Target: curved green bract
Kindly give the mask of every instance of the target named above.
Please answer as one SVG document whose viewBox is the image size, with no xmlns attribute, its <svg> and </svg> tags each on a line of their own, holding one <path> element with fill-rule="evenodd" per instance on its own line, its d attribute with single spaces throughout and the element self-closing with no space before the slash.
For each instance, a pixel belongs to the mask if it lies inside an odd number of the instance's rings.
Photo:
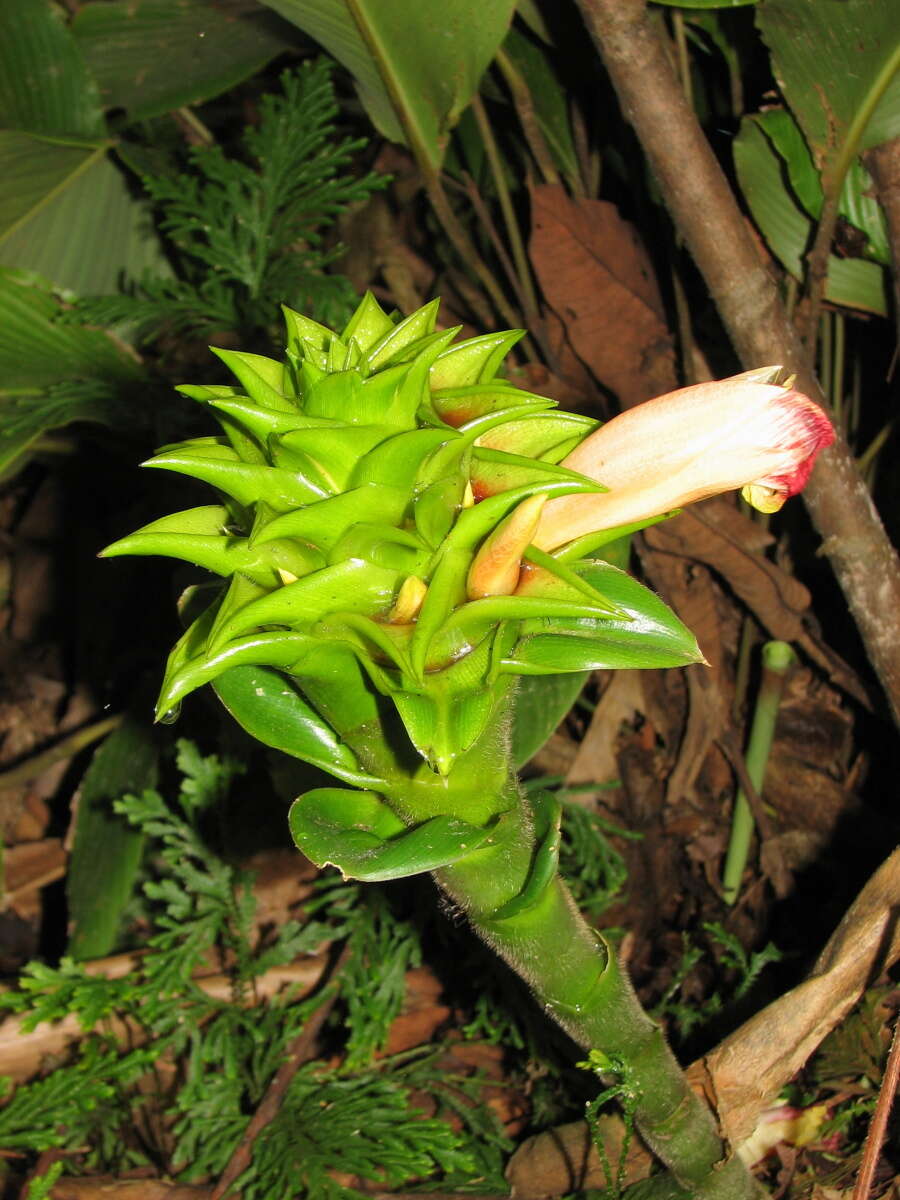
<svg viewBox="0 0 900 1200">
<path fill-rule="evenodd" d="M 291 834 L 298 848 L 318 866 L 334 865 L 348 878 L 370 881 L 390 880 L 432 871 L 456 862 L 483 846 L 492 837 L 493 827 L 480 828 L 453 816 L 435 816 L 409 829 L 376 792 L 333 788 L 321 788 L 310 791 L 294 802 L 289 814 Z"/>
<path fill-rule="evenodd" d="M 561 820 L 562 812 L 560 802 L 551 792 L 543 790 L 528 796 L 533 816 L 536 847 L 530 873 L 524 887 L 519 893 L 491 915 L 489 924 L 511 920 L 537 905 L 556 877 L 561 843 Z"/>
<path fill-rule="evenodd" d="M 509 695 L 509 676 L 578 673 L 600 666 L 668 666 L 698 660 L 696 644 L 674 615 L 651 593 L 613 568 L 535 552 L 516 595 L 468 597 L 468 575 L 483 543 L 523 500 L 604 491 L 601 485 L 560 465 L 566 453 L 596 426 L 589 418 L 554 411 L 553 401 L 521 391 L 496 376 L 505 355 L 523 334 L 506 330 L 458 342 L 458 329 L 437 330 L 437 300 L 404 318 L 387 314 L 368 294 L 340 334 L 286 309 L 286 348 L 281 359 L 228 349 L 215 352 L 236 378 L 236 385 L 185 385 L 180 390 L 216 417 L 223 433 L 168 446 L 148 463 L 210 483 L 223 501 L 162 518 L 110 546 L 105 554 L 159 554 L 178 557 L 220 576 L 225 584 L 172 650 L 159 700 L 160 712 L 171 715 L 193 690 L 211 682 L 240 722 L 262 740 L 355 782 L 365 776 L 345 743 L 360 729 L 382 728 L 386 704 L 392 706 L 415 751 L 442 777 L 478 740 Z"/>
<path fill-rule="evenodd" d="M 252 666 L 233 667 L 217 678 L 214 689 L 225 707 L 246 732 L 262 743 L 326 771 L 345 782 L 364 787 L 380 783 L 378 779 L 361 770 L 353 752 L 340 741 L 334 731 L 306 702 L 289 680 L 271 668 Z"/>
</svg>

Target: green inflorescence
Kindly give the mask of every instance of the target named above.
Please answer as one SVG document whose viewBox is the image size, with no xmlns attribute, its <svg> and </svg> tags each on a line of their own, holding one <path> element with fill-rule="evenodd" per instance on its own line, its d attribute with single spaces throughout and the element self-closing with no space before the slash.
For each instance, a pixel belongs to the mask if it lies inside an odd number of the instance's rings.
<svg viewBox="0 0 900 1200">
<path fill-rule="evenodd" d="M 353 713 L 343 712 L 340 736 L 331 727 L 316 690 L 334 677 L 335 663 L 351 656 L 375 692 L 391 701 L 414 747 L 433 770 L 444 776 L 484 732 L 511 675 L 538 675 L 614 666 L 678 665 L 697 657 L 693 637 L 652 594 L 610 564 L 542 555 L 528 570 L 538 581 L 529 594 L 470 596 L 466 581 L 480 545 L 525 498 L 602 491 L 600 485 L 558 464 L 597 424 L 586 417 L 554 411 L 554 401 L 519 390 L 496 374 L 521 331 L 506 331 L 455 342 L 459 329 L 437 330 L 438 300 L 403 318 L 388 314 L 367 294 L 340 335 L 291 310 L 285 310 L 287 338 L 284 361 L 234 351 L 216 350 L 238 381 L 235 386 L 185 386 L 179 390 L 213 410 L 224 432 L 167 447 L 147 464 L 205 480 L 221 494 L 221 502 L 168 516 L 113 544 L 105 554 L 163 554 L 185 559 L 223 578 L 214 600 L 193 621 L 170 655 L 157 715 L 175 714 L 183 698 L 208 681 L 220 688 L 235 667 L 274 668 L 295 681 L 320 750 L 305 755 L 345 781 L 364 787 L 374 782 L 342 739 Z"/>
</svg>

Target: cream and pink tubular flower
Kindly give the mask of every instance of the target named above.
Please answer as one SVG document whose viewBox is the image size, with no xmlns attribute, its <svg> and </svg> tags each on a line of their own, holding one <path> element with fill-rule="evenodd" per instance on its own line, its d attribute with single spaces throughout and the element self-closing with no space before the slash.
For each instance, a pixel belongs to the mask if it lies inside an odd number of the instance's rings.
<svg viewBox="0 0 900 1200">
<path fill-rule="evenodd" d="M 541 508 L 526 501 L 484 546 L 476 557 L 469 574 L 468 587 L 470 598 L 515 592 L 526 541 L 549 552 L 584 535 L 646 521 L 699 500 L 739 488 L 747 502 L 764 513 L 776 512 L 787 498 L 800 492 L 809 478 L 818 452 L 834 440 L 833 429 L 823 410 L 802 393 L 776 383 L 781 368 L 765 368 L 728 379 L 687 387 L 635 406 L 593 432 L 561 464 L 602 484 L 608 492 L 552 498 Z"/>
<path fill-rule="evenodd" d="M 658 397 L 620 414 L 588 437 L 562 463 L 607 486 L 609 492 L 552 499 L 544 507 L 533 544 L 547 552 L 584 535 L 642 521 L 708 497 L 739 488 L 747 502 L 763 512 L 776 512 L 787 498 L 800 492 L 809 478 L 818 452 L 833 441 L 834 432 L 824 412 L 809 398 L 791 388 L 742 376 L 699 384 Z"/>
</svg>

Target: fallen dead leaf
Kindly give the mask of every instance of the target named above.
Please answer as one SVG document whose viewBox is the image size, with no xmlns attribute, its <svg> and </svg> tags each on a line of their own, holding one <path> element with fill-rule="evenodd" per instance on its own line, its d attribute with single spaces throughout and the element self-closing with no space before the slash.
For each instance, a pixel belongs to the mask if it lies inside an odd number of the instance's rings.
<svg viewBox="0 0 900 1200">
<path fill-rule="evenodd" d="M 599 382 L 617 394 L 621 407 L 626 408 L 677 387 L 674 351 L 652 265 L 635 231 L 608 201 L 570 197 L 560 185 L 539 185 L 531 188 L 532 226 L 529 254 L 544 297 L 564 326 L 575 352 Z"/>
</svg>

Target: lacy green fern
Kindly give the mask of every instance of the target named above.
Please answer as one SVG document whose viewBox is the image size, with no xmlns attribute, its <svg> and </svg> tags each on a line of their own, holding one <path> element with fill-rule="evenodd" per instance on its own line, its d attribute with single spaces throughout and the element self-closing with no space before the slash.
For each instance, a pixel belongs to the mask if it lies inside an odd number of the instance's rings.
<svg viewBox="0 0 900 1200">
<path fill-rule="evenodd" d="M 74 314 L 81 321 L 109 326 L 125 321 L 146 339 L 165 333 L 234 330 L 249 338 L 267 326 L 281 299 L 303 307 L 325 320 L 341 320 L 352 309 L 353 295 L 347 279 L 325 270 L 343 255 L 343 246 L 325 244 L 325 237 L 339 215 L 386 183 L 386 178 L 370 173 L 353 178 L 349 166 L 365 142 L 334 136 L 338 109 L 328 60 L 317 60 L 280 75 L 281 94 L 267 93 L 260 99 L 258 123 L 245 128 L 241 154 L 227 154 L 219 145 L 193 147 L 182 170 L 142 175 L 142 182 L 160 217 L 160 227 L 170 244 L 175 270 L 173 278 L 144 276 L 132 295 L 99 297 L 77 303 Z"/>
<path fill-rule="evenodd" d="M 334 1182 L 336 1172 L 353 1173 L 374 1184 L 439 1181 L 448 1190 L 502 1191 L 503 1136 L 489 1110 L 481 1108 L 478 1079 L 445 1079 L 438 1046 L 374 1061 L 403 997 L 403 974 L 417 945 L 412 929 L 357 889 L 323 887 L 300 923 L 288 922 L 260 943 L 250 877 L 222 860 L 201 835 L 199 818 L 228 791 L 235 764 L 200 754 L 191 743 L 179 742 L 178 763 L 184 777 L 175 800 L 167 803 L 156 790 L 120 800 L 118 811 L 147 835 L 151 876 L 145 884 L 150 936 L 133 972 L 108 979 L 66 959 L 56 968 L 35 962 L 24 971 L 19 990 L 2 994 L 0 1008 L 22 1014 L 25 1029 L 77 1015 L 85 1034 L 47 1076 L 0 1092 L 0 1146 L 30 1158 L 50 1149 L 62 1152 L 61 1172 L 121 1172 L 133 1166 L 188 1180 L 221 1175 L 292 1042 L 322 1000 L 321 992 L 300 1000 L 289 988 L 270 1000 L 254 1004 L 246 984 L 268 969 L 321 949 L 323 942 L 343 939 L 350 944 L 344 968 L 335 981 L 346 1018 L 347 1052 L 339 1068 L 311 1061 L 297 1074 L 278 1115 L 255 1142 L 252 1164 L 239 1183 L 245 1197 L 359 1197 L 360 1192 Z M 229 964 L 232 998 L 219 999 L 200 988 L 193 975 L 212 955 Z M 103 1031 L 109 1018 L 129 1021 L 138 1045 L 121 1044 Z M 426 1116 L 415 1107 L 414 1093 L 431 1095 L 439 1111 Z M 161 1060 L 178 1068 L 173 1077 L 159 1074 Z"/>
</svg>

